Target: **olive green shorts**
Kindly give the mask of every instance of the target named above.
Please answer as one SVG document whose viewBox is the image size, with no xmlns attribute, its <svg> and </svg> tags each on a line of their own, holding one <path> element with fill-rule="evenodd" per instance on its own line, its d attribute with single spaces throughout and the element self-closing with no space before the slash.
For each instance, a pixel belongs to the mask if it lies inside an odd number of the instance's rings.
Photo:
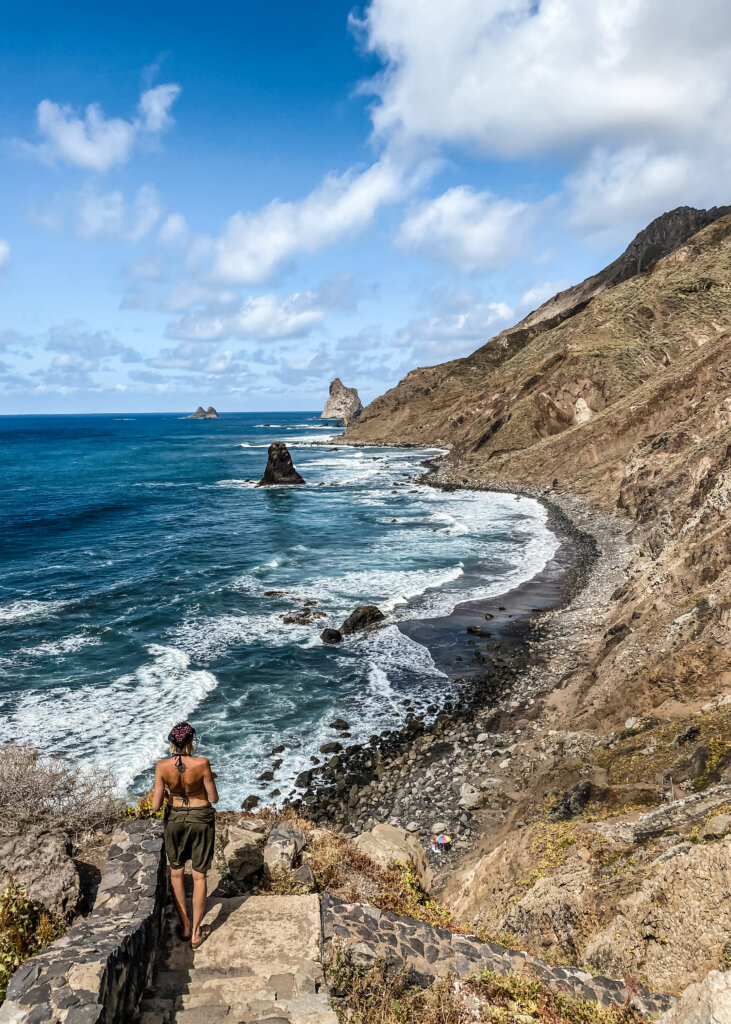
<svg viewBox="0 0 731 1024">
<path fill-rule="evenodd" d="M 171 868 L 177 869 L 183 867 L 187 861 L 192 860 L 192 870 L 203 873 L 207 872 L 213 862 L 215 833 L 215 813 L 212 807 L 189 808 L 183 807 L 168 808 L 166 815 L 165 832 L 165 849 Z"/>
</svg>

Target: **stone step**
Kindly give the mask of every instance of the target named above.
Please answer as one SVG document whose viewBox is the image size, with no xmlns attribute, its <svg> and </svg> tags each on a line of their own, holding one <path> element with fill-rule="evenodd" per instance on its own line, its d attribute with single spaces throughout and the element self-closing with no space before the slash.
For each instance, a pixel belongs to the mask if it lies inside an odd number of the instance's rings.
<svg viewBox="0 0 731 1024">
<path fill-rule="evenodd" d="M 212 1004 L 178 1011 L 176 1012 L 174 1019 L 175 1024 L 211 1024 L 228 1019 L 229 1009 L 229 1005 Z"/>
</svg>

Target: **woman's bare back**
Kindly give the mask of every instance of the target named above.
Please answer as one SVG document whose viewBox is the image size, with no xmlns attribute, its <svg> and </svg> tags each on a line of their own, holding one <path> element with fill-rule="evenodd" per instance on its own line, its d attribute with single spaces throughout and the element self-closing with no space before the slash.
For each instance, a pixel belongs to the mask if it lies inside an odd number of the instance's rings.
<svg viewBox="0 0 731 1024">
<path fill-rule="evenodd" d="M 204 807 L 219 800 L 214 777 L 208 758 L 181 755 L 159 761 L 156 766 L 155 785 L 156 791 L 163 788 L 167 791 L 169 802 L 174 806 Z M 182 773 L 176 765 L 179 760 L 185 769 Z"/>
</svg>

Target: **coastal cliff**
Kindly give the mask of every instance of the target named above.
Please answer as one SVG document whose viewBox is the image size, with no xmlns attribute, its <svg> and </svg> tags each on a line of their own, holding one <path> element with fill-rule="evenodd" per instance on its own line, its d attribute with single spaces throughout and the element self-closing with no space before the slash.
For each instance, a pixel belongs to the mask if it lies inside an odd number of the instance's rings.
<svg viewBox="0 0 731 1024">
<path fill-rule="evenodd" d="M 554 612 L 547 627 L 552 654 L 529 697 L 476 738 L 508 753 L 498 767 L 471 765 L 475 805 L 485 808 L 479 847 L 442 878 L 444 896 L 459 918 L 478 921 L 543 955 L 591 965 L 593 970 L 635 973 L 654 985 L 672 987 L 700 979 L 728 955 L 728 850 L 728 819 L 731 746 L 727 739 L 731 657 L 731 208 L 705 211 L 682 208 L 657 219 L 605 270 L 557 296 L 467 357 L 413 372 L 369 406 L 344 435 L 349 444 L 396 443 L 450 446 L 430 478 L 435 484 L 528 492 L 561 509 L 597 538 L 602 559 L 594 581 L 574 610 Z M 641 815 L 659 804 L 657 828 L 640 827 Z M 606 523 L 624 540 L 609 544 Z M 707 879 L 719 904 L 708 906 Z"/>
</svg>

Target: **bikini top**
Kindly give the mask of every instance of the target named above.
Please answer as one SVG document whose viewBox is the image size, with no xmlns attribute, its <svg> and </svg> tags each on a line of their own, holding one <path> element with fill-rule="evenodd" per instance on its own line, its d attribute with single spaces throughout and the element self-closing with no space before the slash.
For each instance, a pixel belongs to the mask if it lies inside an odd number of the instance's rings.
<svg viewBox="0 0 731 1024">
<path fill-rule="evenodd" d="M 168 785 L 168 789 L 171 796 L 178 795 L 182 797 L 182 806 L 186 807 L 190 807 L 190 797 L 203 796 L 207 798 L 207 794 L 204 783 L 202 781 L 195 789 L 187 790 L 184 787 L 179 790 L 174 790 Z M 178 772 L 182 775 L 186 770 L 186 766 L 183 762 L 182 758 L 182 754 L 178 752 L 170 757 L 175 760 L 175 766 Z"/>
</svg>

